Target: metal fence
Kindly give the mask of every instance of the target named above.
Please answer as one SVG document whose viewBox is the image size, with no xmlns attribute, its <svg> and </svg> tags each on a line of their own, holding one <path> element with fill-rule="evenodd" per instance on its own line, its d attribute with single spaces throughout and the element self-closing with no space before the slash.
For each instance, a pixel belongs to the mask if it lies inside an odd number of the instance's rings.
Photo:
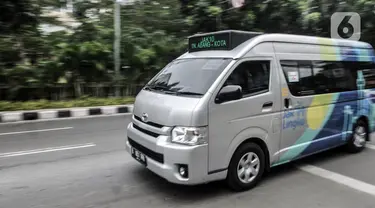
<svg viewBox="0 0 375 208">
<path fill-rule="evenodd" d="M 79 96 L 76 89 L 73 85 L 55 85 L 57 86 L 43 87 L 13 87 L 4 86 L 0 87 L 0 100 L 8 100 L 19 101 L 36 100 L 42 99 L 51 100 L 62 100 L 78 98 Z M 97 84 L 81 84 L 80 86 L 81 96 L 99 97 L 102 98 L 113 97 L 115 94 L 115 85 Z M 135 84 L 133 85 L 123 85 L 119 86 L 120 92 L 121 97 L 131 96 L 136 96 L 143 86 L 144 85 Z"/>
</svg>

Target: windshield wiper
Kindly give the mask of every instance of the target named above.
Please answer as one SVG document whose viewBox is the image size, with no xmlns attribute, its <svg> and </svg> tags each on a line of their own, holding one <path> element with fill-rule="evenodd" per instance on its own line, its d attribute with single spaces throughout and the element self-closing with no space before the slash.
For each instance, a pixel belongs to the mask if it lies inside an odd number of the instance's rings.
<svg viewBox="0 0 375 208">
<path fill-rule="evenodd" d="M 151 85 L 147 85 L 143 88 L 146 90 L 154 90 L 161 91 L 167 93 L 174 93 L 176 92 L 171 90 L 167 87 L 162 86 L 154 85 L 149 86 Z"/>
<path fill-rule="evenodd" d="M 201 96 L 204 94 L 194 92 L 186 91 L 175 91 L 170 89 L 170 88 L 162 86 L 154 85 L 147 85 L 143 88 L 146 90 L 155 90 L 163 92 L 167 94 L 185 95 L 192 95 Z"/>
<path fill-rule="evenodd" d="M 144 89 L 149 90 L 157 90 L 164 89 L 166 88 L 162 86 L 152 85 L 146 85 L 144 88 Z"/>
<path fill-rule="evenodd" d="M 200 93 L 186 91 L 182 91 L 180 92 L 176 92 L 177 95 L 195 95 L 200 96 L 204 94 Z"/>
<path fill-rule="evenodd" d="M 146 86 L 142 89 L 147 90 L 151 90 L 153 89 L 149 86 Z"/>
</svg>

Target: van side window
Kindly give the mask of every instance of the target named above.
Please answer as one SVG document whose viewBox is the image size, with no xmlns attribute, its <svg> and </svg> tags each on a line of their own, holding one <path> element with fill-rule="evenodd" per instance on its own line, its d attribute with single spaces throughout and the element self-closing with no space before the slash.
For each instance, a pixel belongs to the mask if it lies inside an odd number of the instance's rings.
<svg viewBox="0 0 375 208">
<path fill-rule="evenodd" d="M 299 78 L 298 65 L 297 61 L 282 61 L 280 62 L 284 73 L 284 75 L 287 80 L 288 85 L 290 92 L 294 95 L 296 95 L 299 91 Z"/>
<path fill-rule="evenodd" d="M 331 93 L 334 86 L 333 81 L 332 83 L 333 75 L 332 70 L 329 70 L 329 64 L 326 63 L 328 62 L 322 61 L 313 61 L 313 70 L 315 85 L 316 85 L 315 90 L 316 94 L 318 94 Z"/>
<path fill-rule="evenodd" d="M 239 85 L 242 87 L 243 97 L 249 96 L 256 93 L 261 93 L 269 91 L 270 68 L 270 61 L 247 61 L 240 64 L 232 73 L 225 82 L 224 86 L 229 85 Z"/>
<path fill-rule="evenodd" d="M 375 64 L 371 62 L 346 62 L 346 67 L 355 72 L 362 72 L 364 83 L 363 89 L 370 89 L 375 88 Z"/>
<path fill-rule="evenodd" d="M 333 86 L 332 85 L 331 92 L 333 92 L 331 93 L 348 91 L 357 90 L 356 82 L 357 76 L 357 70 L 359 70 L 359 64 L 358 66 L 356 62 L 353 66 L 353 68 L 348 66 L 349 62 L 327 62 L 327 63 L 329 67 L 325 70 L 331 70 L 332 72 L 332 77 L 331 81 Z"/>
<path fill-rule="evenodd" d="M 300 61 L 298 62 L 299 78 L 299 87 L 300 87 L 299 91 L 300 95 L 306 95 L 315 94 L 315 87 L 313 71 L 312 67 L 311 62 Z"/>
<path fill-rule="evenodd" d="M 357 74 L 362 71 L 365 83 L 365 89 L 371 88 L 375 87 L 375 79 L 374 64 L 370 63 L 360 62 L 338 61 L 296 61 L 284 60 L 280 62 L 291 93 L 295 96 L 302 96 L 349 91 L 357 90 Z"/>
<path fill-rule="evenodd" d="M 287 81 L 290 90 L 293 95 L 298 96 L 302 96 L 311 95 L 315 94 L 315 89 L 312 65 L 311 62 L 307 61 L 281 61 L 281 65 L 283 69 L 284 75 Z"/>
<path fill-rule="evenodd" d="M 317 88 L 316 94 L 333 93 L 339 92 L 356 90 L 356 70 L 352 70 L 348 68 L 346 64 L 341 62 L 323 61 L 313 61 L 314 76 L 314 80 L 316 85 L 316 90 Z"/>
</svg>

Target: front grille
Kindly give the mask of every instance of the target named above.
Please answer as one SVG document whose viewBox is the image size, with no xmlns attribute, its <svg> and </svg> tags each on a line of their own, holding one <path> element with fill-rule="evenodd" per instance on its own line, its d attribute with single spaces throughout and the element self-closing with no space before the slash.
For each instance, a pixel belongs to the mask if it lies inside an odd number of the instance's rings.
<svg viewBox="0 0 375 208">
<path fill-rule="evenodd" d="M 135 119 L 141 122 L 157 128 L 161 128 L 164 126 L 153 122 L 143 122 L 140 117 L 139 117 L 135 115 L 134 114 Z"/>
<path fill-rule="evenodd" d="M 158 153 L 151 150 L 141 145 L 130 138 L 128 136 L 128 140 L 130 145 L 144 154 L 148 157 L 158 162 L 163 164 L 164 162 L 164 158 L 163 154 Z"/>
<path fill-rule="evenodd" d="M 152 132 L 148 130 L 144 129 L 133 123 L 133 125 L 132 123 L 133 127 L 139 131 L 140 131 L 146 134 L 156 138 L 157 136 L 158 138 L 159 134 Z"/>
</svg>

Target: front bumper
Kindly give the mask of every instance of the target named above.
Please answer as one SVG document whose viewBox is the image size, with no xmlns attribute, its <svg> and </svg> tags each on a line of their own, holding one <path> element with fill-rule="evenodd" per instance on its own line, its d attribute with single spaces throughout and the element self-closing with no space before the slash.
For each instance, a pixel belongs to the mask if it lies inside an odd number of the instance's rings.
<svg viewBox="0 0 375 208">
<path fill-rule="evenodd" d="M 209 181 L 208 168 L 208 145 L 190 146 L 181 145 L 168 142 L 169 136 L 161 135 L 156 138 L 135 129 L 131 122 L 128 126 L 127 131 L 128 138 L 126 142 L 126 149 L 130 155 L 131 153 L 132 143 L 135 148 L 146 155 L 147 161 L 147 168 L 158 175 L 166 179 L 167 181 L 178 184 L 192 185 L 204 183 Z M 188 177 L 184 178 L 179 174 L 178 167 L 179 164 L 187 165 L 188 169 Z"/>
</svg>

